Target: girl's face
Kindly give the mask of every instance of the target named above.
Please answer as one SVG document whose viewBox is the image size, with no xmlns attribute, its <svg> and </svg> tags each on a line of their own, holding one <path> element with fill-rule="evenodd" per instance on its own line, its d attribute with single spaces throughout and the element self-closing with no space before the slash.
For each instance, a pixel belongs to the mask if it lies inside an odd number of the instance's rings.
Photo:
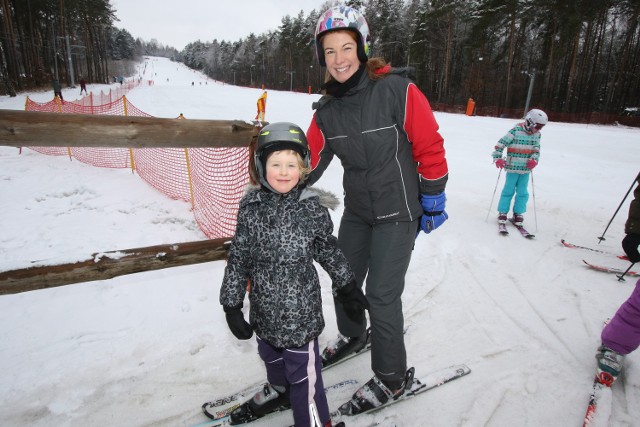
<svg viewBox="0 0 640 427">
<path fill-rule="evenodd" d="M 282 150 L 273 152 L 267 159 L 266 166 L 266 180 L 273 189 L 282 194 L 288 193 L 297 185 L 300 179 L 300 175 L 301 171 L 299 162 L 299 158 L 296 152 L 292 150 Z"/>
<path fill-rule="evenodd" d="M 347 80 L 358 70 L 360 63 L 357 54 L 357 44 L 355 39 L 356 35 L 352 31 L 346 30 L 338 30 L 327 33 L 321 40 L 324 53 L 327 70 L 334 79 L 340 83 L 344 83 Z"/>
</svg>

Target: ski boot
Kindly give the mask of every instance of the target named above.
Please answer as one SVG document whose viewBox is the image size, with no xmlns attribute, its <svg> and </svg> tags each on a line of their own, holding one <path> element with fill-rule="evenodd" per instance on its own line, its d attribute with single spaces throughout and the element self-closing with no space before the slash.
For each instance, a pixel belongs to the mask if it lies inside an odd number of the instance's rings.
<svg viewBox="0 0 640 427">
<path fill-rule="evenodd" d="M 498 223 L 501 224 L 506 224 L 507 220 L 507 213 L 499 213 L 498 218 Z"/>
<path fill-rule="evenodd" d="M 620 374 L 622 367 L 623 355 L 603 345 L 598 348 L 595 358 L 598 360 L 597 373 L 598 381 L 605 385 L 610 387 L 615 381 Z"/>
<path fill-rule="evenodd" d="M 348 337 L 338 333 L 338 338 L 328 344 L 326 348 L 323 351 L 321 356 L 323 368 L 333 364 L 344 358 L 352 353 L 356 353 L 365 348 L 370 339 L 370 329 L 367 329 L 364 334 L 358 337 Z"/>
<path fill-rule="evenodd" d="M 518 214 L 514 213 L 513 220 L 513 224 L 517 227 L 522 227 L 524 219 L 522 214 Z"/>
<path fill-rule="evenodd" d="M 267 383 L 262 390 L 255 394 L 253 398 L 244 403 L 230 413 L 230 425 L 235 425 L 242 424 L 253 421 L 270 413 L 285 410 L 290 408 L 289 392 L 289 388 L 284 386 L 273 386 Z"/>
<path fill-rule="evenodd" d="M 375 376 L 355 392 L 350 401 L 340 406 L 339 410 L 342 415 L 356 415 L 384 405 L 390 401 L 397 399 L 404 394 L 406 390 L 412 387 L 415 369 L 411 367 L 406 373 L 403 381 L 387 382 L 386 383 Z"/>
</svg>

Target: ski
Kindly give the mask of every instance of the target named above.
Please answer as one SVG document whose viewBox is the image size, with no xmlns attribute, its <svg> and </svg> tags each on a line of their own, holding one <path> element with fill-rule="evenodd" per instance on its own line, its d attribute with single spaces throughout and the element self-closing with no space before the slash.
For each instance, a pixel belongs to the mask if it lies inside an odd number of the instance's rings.
<svg viewBox="0 0 640 427">
<path fill-rule="evenodd" d="M 583 427 L 596 427 L 600 426 L 604 427 L 608 425 L 608 420 L 610 416 L 611 392 L 611 388 L 599 380 L 597 375 L 593 383 L 593 387 L 589 399 L 589 401 L 583 423 Z M 606 404 L 608 400 L 609 404 L 608 409 Z"/>
<path fill-rule="evenodd" d="M 210 418 L 215 419 L 217 418 L 216 412 L 220 412 L 215 408 L 224 407 L 229 407 L 235 405 L 229 405 L 235 402 L 241 402 L 253 395 L 262 388 L 266 380 L 262 380 L 230 395 L 214 400 L 206 402 L 202 405 L 202 409 L 205 415 Z M 336 366 L 370 350 L 371 346 L 370 335 L 370 327 L 367 330 L 367 345 L 357 352 L 350 354 L 334 363 L 323 367 L 323 371 L 332 367 Z"/>
<path fill-rule="evenodd" d="M 585 260 L 582 260 L 585 265 L 592 269 L 603 272 L 616 274 L 621 275 L 624 273 L 627 276 L 640 276 L 640 272 L 630 270 L 625 273 L 625 270 L 620 268 L 603 266 L 593 264 Z"/>
<path fill-rule="evenodd" d="M 230 413 L 248 403 L 248 399 L 242 403 L 237 403 L 225 408 L 223 408 L 210 412 L 206 412 L 203 405 L 203 410 L 210 420 L 197 424 L 191 427 L 219 427 L 232 425 L 230 423 Z M 354 379 L 348 379 L 329 386 L 324 389 L 327 394 L 350 386 L 357 385 L 358 381 Z M 288 405 L 284 405 L 279 407 L 272 412 L 262 417 L 257 417 L 253 416 L 240 424 L 245 424 L 270 415 L 290 409 Z"/>
<path fill-rule="evenodd" d="M 580 249 L 614 256 L 619 259 L 625 260 L 629 260 L 628 259 L 625 255 L 619 255 L 609 251 L 583 246 L 577 245 L 570 243 L 563 239 L 561 239 L 561 242 L 565 247 L 575 249 Z"/>
<path fill-rule="evenodd" d="M 529 232 L 521 225 L 520 226 L 515 224 L 515 219 L 513 218 L 509 218 L 509 220 L 518 230 L 522 236 L 529 239 L 534 239 L 535 235 Z"/>
<path fill-rule="evenodd" d="M 382 405 L 362 412 L 357 412 L 357 406 L 353 398 L 339 407 L 339 409 L 331 413 L 331 418 L 333 423 L 337 423 L 343 421 L 345 417 L 375 412 L 393 404 L 412 398 L 419 394 L 437 387 L 464 376 L 471 372 L 470 368 L 464 364 L 460 364 L 439 370 L 418 378 L 414 378 L 415 372 L 415 368 L 410 368 L 407 372 L 407 379 L 411 386 L 401 396 Z"/>
<path fill-rule="evenodd" d="M 503 236 L 509 235 L 509 231 L 508 231 L 505 223 L 499 223 L 498 226 L 498 231 L 500 235 L 505 235 Z"/>
<path fill-rule="evenodd" d="M 279 412 L 290 410 L 290 405 L 281 405 L 268 414 L 261 416 L 256 416 L 250 411 L 242 410 L 246 418 L 242 421 L 235 424 L 231 424 L 230 414 L 238 408 L 245 407 L 252 398 L 252 397 L 242 403 L 239 403 L 222 410 L 216 412 L 215 418 L 211 419 L 210 421 L 199 424 L 193 427 L 203 427 L 237 425 L 247 424 Z M 358 384 L 358 380 L 348 379 L 337 383 L 324 388 L 324 392 L 328 395 L 333 391 L 339 390 L 351 386 Z M 207 416 L 213 416 L 213 414 Z"/>
</svg>

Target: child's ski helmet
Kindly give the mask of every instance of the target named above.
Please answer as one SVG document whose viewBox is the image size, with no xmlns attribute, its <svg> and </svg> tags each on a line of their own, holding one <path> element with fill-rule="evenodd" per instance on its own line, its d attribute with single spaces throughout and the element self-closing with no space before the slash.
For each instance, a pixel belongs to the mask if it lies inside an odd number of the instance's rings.
<svg viewBox="0 0 640 427">
<path fill-rule="evenodd" d="M 268 183 L 266 179 L 266 162 L 268 155 L 276 151 L 291 149 L 299 153 L 303 160 L 305 169 L 310 167 L 310 154 L 305 134 L 300 127 L 292 123 L 284 122 L 277 122 L 265 126 L 259 133 L 254 154 L 254 164 L 261 184 L 270 190 L 275 191 Z"/>
<path fill-rule="evenodd" d="M 334 7 L 329 9 L 322 14 L 318 20 L 315 32 L 315 41 L 318 60 L 321 66 L 326 66 L 324 55 L 320 39 L 325 33 L 335 30 L 350 30 L 357 34 L 357 49 L 358 59 L 362 62 L 366 62 L 368 58 L 370 37 L 369 28 L 364 15 L 357 10 L 353 8 L 343 5 Z"/>
<path fill-rule="evenodd" d="M 525 128 L 528 132 L 532 132 L 536 129 L 539 130 L 543 127 L 548 123 L 548 118 L 547 114 L 543 111 L 539 109 L 532 109 L 526 114 L 525 119 Z"/>
</svg>

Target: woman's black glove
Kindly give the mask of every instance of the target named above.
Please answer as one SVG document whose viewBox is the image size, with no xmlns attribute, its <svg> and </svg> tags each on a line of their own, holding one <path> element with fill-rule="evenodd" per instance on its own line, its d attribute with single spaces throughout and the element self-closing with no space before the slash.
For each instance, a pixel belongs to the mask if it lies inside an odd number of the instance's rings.
<svg viewBox="0 0 640 427">
<path fill-rule="evenodd" d="M 253 331 L 251 325 L 245 321 L 243 314 L 241 310 L 242 304 L 237 307 L 223 307 L 226 314 L 226 320 L 229 328 L 235 337 L 241 340 L 247 340 L 251 338 L 253 334 Z"/>
<path fill-rule="evenodd" d="M 335 299 L 341 303 L 348 317 L 355 322 L 361 322 L 364 317 L 364 310 L 369 308 L 369 303 L 361 289 L 356 284 L 355 279 L 343 287 L 336 289 Z"/>
</svg>

